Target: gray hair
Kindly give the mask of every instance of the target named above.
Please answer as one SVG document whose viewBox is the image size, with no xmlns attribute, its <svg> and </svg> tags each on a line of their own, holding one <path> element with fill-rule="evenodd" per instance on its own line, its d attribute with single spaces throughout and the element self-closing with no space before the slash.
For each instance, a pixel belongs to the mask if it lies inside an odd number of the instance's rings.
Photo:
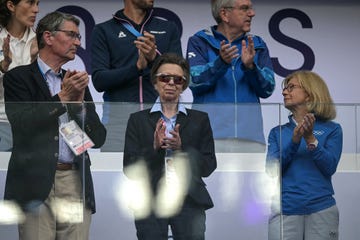
<svg viewBox="0 0 360 240">
<path fill-rule="evenodd" d="M 70 21 L 79 26 L 80 22 L 80 20 L 74 16 L 70 14 L 64 13 L 57 11 L 49 13 L 42 18 L 39 22 L 36 29 L 36 36 L 38 44 L 38 48 L 41 49 L 45 47 L 45 43 L 43 39 L 43 34 L 45 31 L 54 32 L 57 30 L 59 30 L 62 25 L 65 21 Z"/>
<path fill-rule="evenodd" d="M 218 23 L 222 22 L 221 16 L 220 15 L 220 11 L 223 7 L 234 6 L 236 0 L 211 0 L 211 4 L 212 14 L 216 22 Z"/>
</svg>

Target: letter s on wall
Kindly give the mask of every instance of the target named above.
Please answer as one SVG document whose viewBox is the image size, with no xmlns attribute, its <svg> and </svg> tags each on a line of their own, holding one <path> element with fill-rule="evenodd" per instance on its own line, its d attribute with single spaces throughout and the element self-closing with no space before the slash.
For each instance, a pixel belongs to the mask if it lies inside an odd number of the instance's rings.
<svg viewBox="0 0 360 240">
<path fill-rule="evenodd" d="M 302 66 L 296 69 L 286 69 L 279 63 L 278 58 L 271 58 L 275 73 L 283 77 L 287 76 L 289 74 L 294 71 L 299 70 L 312 70 L 315 64 L 315 56 L 313 50 L 309 46 L 302 42 L 286 35 L 281 32 L 279 26 L 280 26 L 280 22 L 286 18 L 294 18 L 300 21 L 303 28 L 313 28 L 312 23 L 310 18 L 303 12 L 297 9 L 291 9 L 289 8 L 280 10 L 274 14 L 271 18 L 269 22 L 269 31 L 271 36 L 277 41 L 289 47 L 297 50 L 303 54 L 304 58 L 304 62 Z"/>
</svg>

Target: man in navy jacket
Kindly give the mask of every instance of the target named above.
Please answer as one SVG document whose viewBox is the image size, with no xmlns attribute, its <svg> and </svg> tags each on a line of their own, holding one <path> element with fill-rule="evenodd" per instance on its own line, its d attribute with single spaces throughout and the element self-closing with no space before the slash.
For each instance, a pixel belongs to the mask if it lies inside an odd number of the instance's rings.
<svg viewBox="0 0 360 240">
<path fill-rule="evenodd" d="M 182 56 L 182 52 L 179 31 L 174 22 L 168 21 L 158 17 L 154 14 L 153 1 L 147 0 L 124 0 L 124 8 L 116 12 L 111 19 L 95 26 L 92 36 L 91 56 L 92 62 L 92 79 L 95 89 L 100 92 L 104 92 L 103 97 L 105 103 L 103 109 L 103 121 L 111 131 L 106 143 L 102 150 L 105 151 L 122 151 L 126 122 L 130 113 L 140 110 L 138 104 L 130 106 L 118 103 L 121 102 L 144 103 L 154 103 L 158 95 L 151 84 L 149 72 L 154 61 L 160 54 L 168 52 L 176 53 Z"/>
</svg>

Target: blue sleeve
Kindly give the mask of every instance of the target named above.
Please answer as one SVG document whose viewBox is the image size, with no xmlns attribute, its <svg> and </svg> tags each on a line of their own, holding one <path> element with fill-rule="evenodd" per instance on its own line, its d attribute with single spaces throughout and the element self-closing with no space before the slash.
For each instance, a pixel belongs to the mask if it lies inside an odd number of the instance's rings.
<svg viewBox="0 0 360 240">
<path fill-rule="evenodd" d="M 277 163 L 278 166 L 281 161 L 281 171 L 284 172 L 290 165 L 293 159 L 299 148 L 300 144 L 294 143 L 290 135 L 287 139 L 283 133 L 282 141 L 282 145 L 280 145 L 280 131 L 280 126 L 276 128 L 273 128 L 270 132 L 268 140 L 268 147 L 267 156 L 266 160 L 267 168 L 271 168 L 274 163 Z M 281 130 L 282 131 L 284 131 L 284 129 Z"/>
<path fill-rule="evenodd" d="M 274 177 L 278 176 L 278 171 L 280 160 L 280 148 L 279 143 L 277 140 L 276 128 L 272 128 L 270 132 L 268 138 L 268 142 L 266 160 L 266 172 L 272 177 Z"/>
<path fill-rule="evenodd" d="M 128 178 L 133 179 L 139 179 L 139 177 L 145 177 L 143 176 L 139 176 L 137 172 L 129 171 L 129 166 L 141 166 L 141 162 L 144 161 L 147 171 L 151 174 L 158 171 L 162 164 L 164 160 L 165 152 L 164 150 L 154 150 L 153 145 L 153 138 L 147 137 L 149 132 L 153 133 L 152 129 L 156 128 L 154 124 L 150 129 L 148 125 L 144 131 L 144 122 L 149 121 L 145 115 L 137 115 L 140 113 L 138 112 L 130 115 L 127 124 L 125 134 L 125 141 L 123 159 L 123 169 L 124 173 Z"/>
<path fill-rule="evenodd" d="M 266 98 L 271 96 L 275 88 L 275 80 L 274 73 L 271 60 L 268 49 L 264 41 L 260 37 L 254 36 L 254 41 L 256 52 L 255 58 L 254 60 L 255 68 L 250 70 L 245 68 L 245 67 L 241 62 L 241 67 L 244 72 L 244 76 L 255 91 L 257 96 L 262 98 Z M 255 46 L 258 45 L 259 47 Z"/>
<path fill-rule="evenodd" d="M 323 175 L 329 177 L 333 175 L 336 171 L 341 155 L 342 151 L 343 138 L 342 129 L 340 125 L 336 123 L 336 126 L 332 132 L 328 135 L 324 143 L 319 142 L 318 146 L 312 153 L 313 158 L 316 165 Z"/>
<path fill-rule="evenodd" d="M 217 80 L 222 78 L 230 67 L 232 66 L 226 63 L 219 57 L 216 49 L 211 49 L 209 45 L 203 40 L 196 36 L 194 36 L 189 39 L 187 49 L 187 59 L 190 65 L 191 81 L 189 87 L 195 95 L 200 95 L 205 93 L 215 87 Z M 210 54 L 214 56 L 214 58 L 210 59 Z"/>
</svg>

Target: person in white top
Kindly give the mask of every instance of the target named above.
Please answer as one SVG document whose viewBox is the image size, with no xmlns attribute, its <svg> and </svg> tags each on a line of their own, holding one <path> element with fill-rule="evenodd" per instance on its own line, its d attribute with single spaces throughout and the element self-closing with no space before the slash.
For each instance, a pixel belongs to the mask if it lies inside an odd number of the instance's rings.
<svg viewBox="0 0 360 240">
<path fill-rule="evenodd" d="M 36 36 L 32 28 L 36 20 L 36 17 L 39 11 L 39 0 L 0 0 L 0 151 L 9 151 L 12 147 L 12 139 L 10 125 L 5 114 L 4 101 L 3 78 L 4 73 L 17 66 L 28 64 L 35 59 L 38 51 Z"/>
</svg>

